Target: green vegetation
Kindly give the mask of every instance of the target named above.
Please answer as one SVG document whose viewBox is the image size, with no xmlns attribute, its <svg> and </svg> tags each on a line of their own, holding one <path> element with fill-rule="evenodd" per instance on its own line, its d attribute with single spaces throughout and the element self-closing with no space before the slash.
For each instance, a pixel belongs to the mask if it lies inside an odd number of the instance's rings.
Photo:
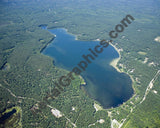
<svg viewBox="0 0 160 128">
<path fill-rule="evenodd" d="M 150 82 L 160 68 L 160 43 L 153 40 L 160 35 L 159 31 L 160 29 L 160 8 L 159 10 L 160 1 L 158 0 L 153 1 L 147 0 L 136 1 L 126 0 L 115 1 L 109 0 L 106 1 L 102 0 L 99 1 L 95 0 L 90 1 L 86 0 L 67 1 L 63 0 L 31 0 L 1 0 L 0 3 L 0 93 L 1 91 L 0 100 L 0 118 L 4 114 L 16 109 L 16 112 L 1 124 L 0 126 L 6 125 L 11 126 L 28 128 L 39 127 L 54 127 L 58 128 L 65 127 L 73 127 L 73 122 L 78 128 L 85 127 L 93 127 L 109 128 L 114 118 L 120 123 L 124 123 L 123 128 L 160 127 L 160 112 L 158 108 L 160 107 L 160 76 L 154 81 L 153 86 L 148 93 L 145 100 L 141 103 L 145 94 L 147 88 Z M 121 58 L 117 66 L 130 75 L 131 75 L 134 81 L 133 86 L 135 93 L 133 97 L 122 105 L 116 108 L 103 109 L 96 112 L 94 105 L 94 100 L 88 97 L 80 86 L 83 83 L 81 78 L 77 77 L 68 87 L 64 88 L 64 90 L 54 101 L 51 96 L 48 99 L 49 103 L 43 102 L 46 95 L 50 94 L 51 89 L 55 87 L 55 82 L 63 75 L 70 72 L 56 67 L 53 64 L 53 59 L 40 53 L 55 37 L 47 31 L 40 28 L 42 25 L 46 25 L 50 28 L 65 28 L 71 33 L 75 34 L 81 40 L 109 39 L 108 33 L 112 30 L 115 25 L 119 23 L 124 16 L 126 16 L 126 12 L 134 17 L 135 21 L 121 33 L 113 43 L 118 48 L 122 48 L 121 54 Z M 61 118 L 56 118 L 51 112 L 51 107 L 56 108 L 64 114 Z M 96 123 L 99 119 L 104 119 L 104 123 Z M 146 57 L 148 60 L 146 63 L 142 63 Z"/>
<path fill-rule="evenodd" d="M 3 113 L 0 114 L 1 124 L 0 122 L 0 127 L 5 127 L 10 128 L 14 127 L 17 128 L 21 128 L 22 126 L 21 120 L 22 118 L 22 112 L 21 108 L 17 106 L 18 107 L 14 107 L 6 109 Z"/>
</svg>

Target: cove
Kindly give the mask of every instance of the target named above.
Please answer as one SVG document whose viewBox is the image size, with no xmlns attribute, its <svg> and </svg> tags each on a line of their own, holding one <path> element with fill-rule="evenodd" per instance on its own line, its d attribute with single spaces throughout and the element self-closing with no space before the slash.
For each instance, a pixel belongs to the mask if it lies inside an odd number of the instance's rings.
<svg viewBox="0 0 160 128">
<path fill-rule="evenodd" d="M 114 59 L 118 58 L 119 56 L 118 52 L 110 45 L 101 53 L 97 55 L 99 56 L 90 64 L 88 66 L 85 71 L 82 72 L 81 75 L 85 80 L 86 81 L 86 85 L 84 87 L 85 90 L 90 97 L 97 101 L 105 108 L 116 107 L 126 101 L 133 95 L 132 82 L 130 78 L 127 74 L 123 73 L 117 72 L 117 70 L 111 66 L 110 67 L 110 62 Z M 83 61 L 82 55 L 84 54 L 86 55 L 91 53 L 88 50 L 89 48 L 94 49 L 95 46 L 99 44 L 99 42 L 97 41 L 84 41 L 76 40 L 75 36 L 71 34 L 67 33 L 66 29 L 58 28 L 57 29 L 47 30 L 49 31 L 56 36 L 52 43 L 45 48 L 42 53 L 49 56 L 54 58 L 54 62 L 55 66 L 71 71 L 82 59 Z M 47 29 L 44 26 L 43 29 Z"/>
</svg>

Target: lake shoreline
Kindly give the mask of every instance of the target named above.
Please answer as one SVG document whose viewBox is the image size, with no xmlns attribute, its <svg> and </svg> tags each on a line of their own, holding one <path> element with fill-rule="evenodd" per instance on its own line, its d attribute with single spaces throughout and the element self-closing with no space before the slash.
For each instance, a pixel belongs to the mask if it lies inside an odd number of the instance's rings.
<svg viewBox="0 0 160 128">
<path fill-rule="evenodd" d="M 114 56 L 115 60 L 114 58 L 109 64 L 110 65 L 116 69 L 116 70 L 113 71 L 122 72 L 126 73 L 122 70 L 120 70 L 117 66 L 118 63 L 121 57 L 120 52 L 121 51 L 123 50 L 117 48 L 116 46 L 111 43 L 110 44 L 115 51 L 115 54 L 117 54 L 115 58 Z M 106 109 L 115 108 L 121 105 L 125 102 L 126 102 L 131 98 L 133 98 L 131 97 L 133 96 L 129 97 L 127 101 L 125 101 L 122 103 L 117 104 L 117 106 L 112 106 L 104 107 L 105 105 L 105 103 L 101 103 L 101 100 L 98 100 L 99 96 L 97 99 L 97 100 L 94 98 L 89 97 L 95 101 L 97 101 L 99 103 L 103 106 L 103 109 Z M 81 74 L 80 76 L 81 82 L 80 81 L 80 86 L 84 87 L 88 84 L 88 80 L 87 82 L 84 77 L 83 78 Z M 65 31 L 65 33 L 73 36 L 74 38 L 74 40 L 78 40 L 77 37 L 78 36 L 71 33 L 70 34 L 66 28 L 60 28 L 61 29 Z M 53 32 L 49 30 L 53 30 L 52 29 L 48 29 L 51 34 L 52 34 L 56 37 L 57 34 L 53 34 Z M 102 40 L 98 39 L 95 39 L 97 40 L 92 40 L 93 42 L 97 42 L 97 43 Z M 76 45 L 75 42 L 71 45 Z M 59 29 L 59 28 L 55 28 L 55 29 Z M 131 76 L 129 76 L 130 78 L 131 80 Z M 134 84 L 131 83 L 132 86 Z M 115 99 L 115 103 L 117 102 Z M 54 30 L 56 31 L 58 30 Z M 133 86 L 132 87 L 133 90 Z M 54 56 L 53 57 L 54 59 Z M 103 86 L 103 83 L 102 84 Z"/>
<path fill-rule="evenodd" d="M 118 63 L 121 58 L 120 50 L 114 45 L 111 43 L 110 44 L 113 48 L 114 46 L 114 49 L 118 52 L 119 56 L 119 57 L 115 59 L 110 62 L 110 65 L 115 68 L 118 72 L 127 74 L 130 78 L 132 82 L 133 95 L 125 102 L 123 103 L 125 103 L 134 97 L 136 93 L 134 92 L 136 91 L 133 85 L 133 83 L 136 81 L 132 78 L 134 77 L 132 76 L 126 72 L 125 73 L 122 67 L 121 71 L 117 66 Z M 118 107 L 122 105 L 124 104 L 120 104 Z M 113 108 L 114 108 L 114 107 L 113 106 Z"/>
<path fill-rule="evenodd" d="M 117 66 L 118 63 L 121 58 L 121 55 L 119 50 L 116 46 L 111 43 L 110 44 L 113 48 L 114 46 L 114 49 L 118 52 L 119 56 L 118 58 L 114 59 L 110 62 L 110 65 L 115 68 L 118 72 L 122 72 Z"/>
</svg>

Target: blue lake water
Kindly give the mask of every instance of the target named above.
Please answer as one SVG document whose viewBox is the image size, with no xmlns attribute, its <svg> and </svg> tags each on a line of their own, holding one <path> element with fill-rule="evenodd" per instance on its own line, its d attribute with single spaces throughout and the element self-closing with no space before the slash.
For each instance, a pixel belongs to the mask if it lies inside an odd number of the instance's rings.
<svg viewBox="0 0 160 128">
<path fill-rule="evenodd" d="M 122 103 L 126 101 L 133 95 L 132 82 L 130 78 L 127 74 L 117 72 L 116 69 L 109 65 L 111 61 L 119 56 L 118 52 L 110 45 L 106 48 L 104 48 L 103 52 L 97 55 L 99 56 L 94 59 L 96 60 L 91 60 L 92 62 L 93 63 L 89 64 L 85 71 L 82 72 L 81 75 L 85 80 L 87 84 L 84 87 L 86 91 L 89 96 L 97 101 L 105 108 L 115 107 Z M 81 56 L 84 55 L 90 54 L 92 53 L 88 50 L 89 48 L 94 49 L 94 48 L 98 43 L 99 45 L 99 41 L 85 41 L 75 40 L 75 36 L 71 34 L 67 33 L 68 32 L 64 29 L 59 29 L 47 30 L 57 36 L 54 40 L 48 47 L 44 49 L 43 54 L 53 57 L 55 61 L 54 61 L 56 66 L 59 67 L 66 69 L 70 71 L 82 60 L 84 60 L 85 59 Z"/>
</svg>

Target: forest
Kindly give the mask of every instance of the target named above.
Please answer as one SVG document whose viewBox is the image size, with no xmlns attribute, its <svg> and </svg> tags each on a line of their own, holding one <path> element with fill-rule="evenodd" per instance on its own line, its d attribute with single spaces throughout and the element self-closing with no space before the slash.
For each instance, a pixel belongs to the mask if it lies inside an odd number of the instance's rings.
<svg viewBox="0 0 160 128">
<path fill-rule="evenodd" d="M 160 127 L 160 76 L 155 74 L 160 70 L 160 43 L 153 40 L 160 35 L 160 17 L 159 0 L 152 1 L 148 0 L 135 1 L 127 0 L 118 0 L 114 1 L 110 0 L 105 1 L 101 0 L 97 1 L 79 0 L 74 1 L 70 0 L 14 0 L 1 0 L 0 3 L 0 94 L 0 119 L 11 112 L 13 112 L 9 118 L 0 122 L 0 127 L 21 127 L 28 128 L 39 127 L 44 128 L 53 127 L 58 128 L 67 127 L 71 128 L 75 125 L 79 128 L 91 127 L 92 128 L 109 128 L 114 125 L 118 125 L 123 124 L 121 128 L 153 128 Z M 40 28 L 45 25 L 50 29 L 59 28 L 66 28 L 69 32 L 77 36 L 78 39 L 86 41 L 90 40 L 103 39 L 110 40 L 108 33 L 128 14 L 132 15 L 136 19 L 127 28 L 123 33 L 119 33 L 118 37 L 112 42 L 118 49 L 122 49 L 120 53 L 121 58 L 117 65 L 120 70 L 131 76 L 133 83 L 134 95 L 126 102 L 116 108 L 112 108 L 96 110 L 94 107 L 94 103 L 101 105 L 96 101 L 87 96 L 83 88 L 84 79 L 76 75 L 74 80 L 67 87 L 63 87 L 63 91 L 56 97 L 51 97 L 51 89 L 60 90 L 55 86 L 60 77 L 69 73 L 67 70 L 59 68 L 54 65 L 54 59 L 41 53 L 50 43 L 54 40 L 55 36 L 45 30 Z M 54 107 L 64 114 L 61 118 L 57 118 L 50 112 Z M 146 94 L 146 90 L 152 79 L 153 79 L 153 86 Z M 97 121 L 101 119 L 105 121 L 102 123 Z M 147 98 L 143 101 L 145 94 Z M 119 123 L 114 123 L 114 119 Z"/>
</svg>

